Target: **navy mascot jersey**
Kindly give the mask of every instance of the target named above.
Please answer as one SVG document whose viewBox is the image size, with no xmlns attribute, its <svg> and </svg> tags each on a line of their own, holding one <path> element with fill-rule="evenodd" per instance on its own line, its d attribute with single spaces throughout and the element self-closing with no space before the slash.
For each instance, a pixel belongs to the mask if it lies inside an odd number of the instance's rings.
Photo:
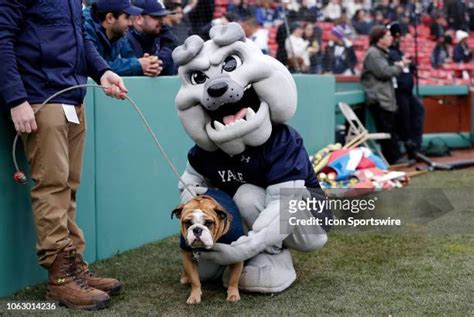
<svg viewBox="0 0 474 317">
<path fill-rule="evenodd" d="M 307 188 L 320 188 L 308 155 L 304 147 L 302 138 L 297 131 L 286 125 L 282 124 L 273 127 L 272 134 L 265 144 L 257 147 L 248 147 L 240 154 L 231 157 L 220 149 L 212 152 L 206 151 L 196 145 L 188 152 L 188 161 L 193 168 L 204 177 L 211 187 L 220 188 L 232 197 L 241 185 L 246 183 L 255 185 L 264 188 L 276 184 L 288 181 L 304 180 Z"/>
</svg>

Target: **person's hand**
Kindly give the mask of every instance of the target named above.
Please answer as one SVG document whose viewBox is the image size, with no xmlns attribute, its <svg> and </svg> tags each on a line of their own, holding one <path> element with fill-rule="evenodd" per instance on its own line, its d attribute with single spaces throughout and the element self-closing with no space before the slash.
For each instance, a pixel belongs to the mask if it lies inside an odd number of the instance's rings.
<svg viewBox="0 0 474 317">
<path fill-rule="evenodd" d="M 410 64 L 411 63 L 411 59 L 408 58 L 404 56 L 402 59 L 403 64 L 406 66 Z"/>
<path fill-rule="evenodd" d="M 140 64 L 141 64 L 144 75 L 152 77 L 158 76 L 161 73 L 162 69 L 162 61 L 160 60 L 155 56 L 150 56 L 150 55 L 146 53 L 143 57 L 139 59 Z"/>
<path fill-rule="evenodd" d="M 108 96 L 123 100 L 128 92 L 128 91 L 123 82 L 122 78 L 112 71 L 109 70 L 104 73 L 100 79 L 100 84 L 105 87 L 103 92 Z"/>
<path fill-rule="evenodd" d="M 398 61 L 393 63 L 395 64 L 394 65 L 398 66 L 402 68 L 406 67 L 405 66 L 403 62 L 404 61 Z"/>
<path fill-rule="evenodd" d="M 21 104 L 11 109 L 11 115 L 15 128 L 18 133 L 30 133 L 37 130 L 37 126 L 34 112 L 30 104 L 26 101 Z"/>
</svg>

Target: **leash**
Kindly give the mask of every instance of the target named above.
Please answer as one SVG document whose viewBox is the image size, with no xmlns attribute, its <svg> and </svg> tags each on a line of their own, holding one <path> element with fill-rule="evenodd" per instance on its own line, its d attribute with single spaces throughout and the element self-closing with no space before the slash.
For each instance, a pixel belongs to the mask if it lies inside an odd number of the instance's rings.
<svg viewBox="0 0 474 317">
<path fill-rule="evenodd" d="M 171 169 L 177 178 L 182 184 L 187 191 L 194 197 L 196 196 L 185 183 L 182 179 L 176 167 L 168 155 L 157 137 L 140 109 L 136 103 L 132 98 L 125 94 L 125 99 L 127 99 L 138 114 L 139 115 L 147 130 L 152 137 L 155 144 L 165 159 Z M 17 132 L 13 142 L 12 152 L 12 156 L 16 171 L 14 178 L 17 183 L 27 184 L 28 180 L 26 176 L 19 168 L 16 156 L 16 148 L 17 144 L 20 134 Z M 35 114 L 45 105 L 51 100 L 56 97 L 62 94 L 71 90 L 88 87 L 105 89 L 106 87 L 96 84 L 82 84 L 69 87 L 59 91 L 49 97 L 41 104 L 35 109 L 34 114 Z"/>
</svg>

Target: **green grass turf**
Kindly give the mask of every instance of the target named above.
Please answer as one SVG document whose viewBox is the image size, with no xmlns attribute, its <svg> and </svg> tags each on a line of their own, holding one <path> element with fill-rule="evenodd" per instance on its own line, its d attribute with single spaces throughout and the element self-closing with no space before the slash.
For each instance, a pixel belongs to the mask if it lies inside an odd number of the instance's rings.
<svg viewBox="0 0 474 317">
<path fill-rule="evenodd" d="M 225 301 L 226 290 L 218 283 L 203 285 L 203 302 L 197 306 L 185 305 L 190 287 L 179 285 L 179 279 L 182 268 L 177 238 L 173 237 L 132 250 L 92 265 L 93 269 L 100 274 L 121 278 L 125 288 L 122 294 L 113 298 L 111 308 L 93 314 L 108 316 L 161 315 L 171 316 L 232 315 L 374 315 L 378 316 L 399 315 L 435 315 L 466 316 L 474 314 L 474 234 L 423 234 L 417 231 L 410 234 L 377 234 L 368 232 L 349 235 L 339 231 L 332 231 L 326 246 L 320 252 L 304 253 L 292 251 L 298 278 L 291 288 L 279 295 L 264 295 L 244 293 L 240 302 L 231 305 Z M 474 188 L 474 170 L 450 172 L 436 172 L 414 178 L 409 186 L 413 188 L 442 187 L 457 188 Z M 45 283 L 19 292 L 1 301 L 28 301 L 41 300 L 45 290 Z M 59 307 L 55 312 L 48 312 L 47 316 L 88 315 L 92 313 L 67 310 Z M 467 214 L 472 218 L 474 211 L 474 199 L 470 196 L 470 202 L 461 213 Z"/>
</svg>

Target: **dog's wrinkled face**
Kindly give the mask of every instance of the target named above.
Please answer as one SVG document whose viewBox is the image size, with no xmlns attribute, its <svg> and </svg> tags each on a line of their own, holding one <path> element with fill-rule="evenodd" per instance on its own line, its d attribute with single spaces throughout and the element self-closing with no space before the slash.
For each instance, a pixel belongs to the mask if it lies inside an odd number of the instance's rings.
<svg viewBox="0 0 474 317">
<path fill-rule="evenodd" d="M 186 241 L 187 245 L 193 248 L 204 248 L 209 249 L 213 247 L 214 243 L 228 231 L 232 220 L 230 215 L 212 198 L 208 196 L 199 196 L 182 205 L 178 206 L 175 210 L 172 211 L 172 216 L 175 215 L 180 219 L 181 232 Z"/>
<path fill-rule="evenodd" d="M 239 24 L 231 23 L 224 26 L 214 26 L 210 32 L 211 40 L 205 42 L 197 36 L 190 36 L 184 44 L 173 51 L 173 59 L 179 66 L 179 75 L 182 81 L 182 86 L 176 98 L 178 113 L 183 126 L 194 141 L 205 150 L 213 151 L 219 148 L 231 156 L 244 152 L 246 146 L 259 146 L 267 141 L 272 131 L 272 124 L 284 123 L 290 119 L 296 110 L 296 86 L 291 75 L 284 65 L 273 58 L 262 53 L 255 43 L 246 39 L 243 31 Z"/>
</svg>

